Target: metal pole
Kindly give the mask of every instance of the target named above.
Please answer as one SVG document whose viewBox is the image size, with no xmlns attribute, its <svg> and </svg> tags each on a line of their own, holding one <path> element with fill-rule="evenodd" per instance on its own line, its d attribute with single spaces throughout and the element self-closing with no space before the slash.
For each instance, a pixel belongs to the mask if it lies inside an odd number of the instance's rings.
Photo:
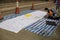
<svg viewBox="0 0 60 40">
<path fill-rule="evenodd" d="M 19 5 L 18 4 L 18 0 L 17 0 L 16 4 L 17 2 L 17 8 Z"/>
<path fill-rule="evenodd" d="M 31 10 L 34 10 L 34 1 L 32 0 L 32 5 Z"/>
<path fill-rule="evenodd" d="M 16 0 L 16 5 L 17 3 L 16 8 L 15 14 L 19 14 L 20 10 L 19 12 L 19 2 L 20 1 Z"/>
<path fill-rule="evenodd" d="M 0 22 L 3 18 L 3 17 L 0 12 Z"/>
</svg>

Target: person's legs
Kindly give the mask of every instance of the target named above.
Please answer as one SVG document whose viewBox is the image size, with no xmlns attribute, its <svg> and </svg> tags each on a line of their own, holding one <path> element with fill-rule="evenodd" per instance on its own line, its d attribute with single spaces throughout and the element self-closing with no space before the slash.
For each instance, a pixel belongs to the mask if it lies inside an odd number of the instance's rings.
<svg viewBox="0 0 60 40">
<path fill-rule="evenodd" d="M 58 13 L 59 11 L 60 13 L 60 3 L 58 7 L 59 7 Z"/>
<path fill-rule="evenodd" d="M 56 6 L 56 10 L 59 10 L 59 6 L 57 4 Z"/>
<path fill-rule="evenodd" d="M 56 4 L 56 9 L 59 13 L 60 9 L 60 4 Z"/>
</svg>

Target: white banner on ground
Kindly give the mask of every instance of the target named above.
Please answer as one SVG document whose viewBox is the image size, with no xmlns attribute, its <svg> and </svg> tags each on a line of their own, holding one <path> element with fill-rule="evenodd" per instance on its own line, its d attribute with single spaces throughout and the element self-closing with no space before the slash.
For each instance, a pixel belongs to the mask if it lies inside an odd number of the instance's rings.
<svg viewBox="0 0 60 40">
<path fill-rule="evenodd" d="M 37 11 L 32 12 L 21 16 L 19 16 L 15 18 L 4 21 L 0 23 L 0 28 L 13 32 L 17 33 L 24 28 L 32 24 L 38 20 L 43 18 L 46 14 L 46 12 L 37 10 Z"/>
</svg>

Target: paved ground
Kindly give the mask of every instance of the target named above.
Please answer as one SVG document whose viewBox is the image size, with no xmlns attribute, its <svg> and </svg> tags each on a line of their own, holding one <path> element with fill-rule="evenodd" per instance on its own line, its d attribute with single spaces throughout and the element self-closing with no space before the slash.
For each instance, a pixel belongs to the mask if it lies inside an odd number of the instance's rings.
<svg viewBox="0 0 60 40">
<path fill-rule="evenodd" d="M 51 37 L 44 37 L 30 32 L 29 31 L 25 31 L 24 29 L 20 31 L 20 32 L 16 34 L 2 29 L 0 29 L 0 40 L 60 40 L 60 24 L 59 26 L 56 31 L 55 31 Z M 35 9 L 39 10 L 43 10 L 45 7 L 49 7 L 49 8 L 54 6 L 54 4 L 50 3 L 47 4 L 35 6 Z M 8 12 L 6 11 L 1 12 L 3 16 L 4 15 L 7 15 L 13 13 L 14 13 L 15 10 L 11 11 L 13 10 L 9 10 Z M 27 10 L 31 8 L 29 7 L 25 7 L 27 8 L 21 8 L 21 10 Z M 52 5 L 49 5 L 50 4 Z"/>
<path fill-rule="evenodd" d="M 11 9 L 14 9 L 16 7 L 16 3 L 14 2 L 14 3 L 2 3 L 2 4 L 0 4 L 0 11 L 5 11 L 8 10 L 8 9 L 11 10 Z M 28 7 L 31 6 L 32 2 L 19 2 L 19 6 L 20 8 Z M 37 1 L 37 2 L 34 2 L 34 4 L 38 5 L 42 3 L 42 1 Z M 42 4 L 47 3 L 45 2 Z M 10 8 L 10 9 L 9 8 Z"/>
<path fill-rule="evenodd" d="M 10 3 L 6 4 L 6 6 L 4 6 L 4 4 L 0 4 L 3 5 L 3 7 L 1 8 L 1 6 L 0 7 L 1 9 L 0 9 L 1 14 L 4 16 L 4 15 L 8 15 L 8 14 L 15 13 L 15 4 L 14 3 L 11 3 L 9 4 Z M 34 6 L 36 10 L 43 10 L 45 7 L 49 7 L 49 8 L 55 5 L 52 2 L 34 2 L 35 3 L 35 6 Z M 30 4 L 31 2 L 25 4 L 25 3 L 21 3 L 21 5 L 19 6 L 20 7 L 20 11 L 29 10 L 31 9 L 31 4 Z M 9 7 L 7 6 L 10 5 Z M 22 4 L 24 5 L 22 6 Z M 11 5 L 11 4 L 13 4 Z M 52 4 L 52 5 L 51 4 Z M 13 6 L 14 5 L 14 6 Z M 13 7 L 12 6 L 13 6 Z"/>
<path fill-rule="evenodd" d="M 52 33 L 54 34 L 50 37 L 45 37 L 32 33 L 28 31 L 22 30 L 18 33 L 17 34 L 9 32 L 5 30 L 0 29 L 0 40 L 60 40 L 60 32 L 59 28 L 60 30 L 60 25 L 55 32 L 56 33 Z"/>
</svg>

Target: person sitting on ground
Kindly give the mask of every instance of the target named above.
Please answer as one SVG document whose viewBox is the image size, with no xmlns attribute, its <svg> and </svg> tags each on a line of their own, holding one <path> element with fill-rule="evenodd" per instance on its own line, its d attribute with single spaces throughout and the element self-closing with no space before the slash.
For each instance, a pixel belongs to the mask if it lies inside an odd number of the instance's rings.
<svg viewBox="0 0 60 40">
<path fill-rule="evenodd" d="M 59 20 L 60 17 L 57 15 L 57 12 L 54 12 L 54 10 L 46 8 L 45 7 L 45 11 L 47 11 L 47 15 L 48 19 L 52 19 L 56 20 L 54 19 Z"/>
</svg>

